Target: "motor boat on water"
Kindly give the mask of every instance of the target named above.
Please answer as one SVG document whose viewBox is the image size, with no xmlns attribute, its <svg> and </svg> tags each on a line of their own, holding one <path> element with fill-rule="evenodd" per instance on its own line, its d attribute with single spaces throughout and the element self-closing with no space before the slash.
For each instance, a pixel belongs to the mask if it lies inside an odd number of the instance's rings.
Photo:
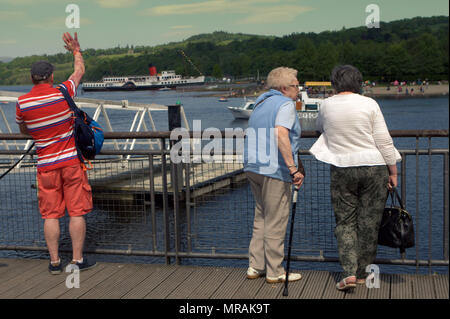
<svg viewBox="0 0 450 319">
<path fill-rule="evenodd" d="M 243 106 L 239 107 L 235 107 L 229 106 L 228 108 L 236 119 L 249 119 L 250 116 L 253 110 L 255 103 L 255 101 L 251 100 L 245 102 Z"/>
<path fill-rule="evenodd" d="M 296 103 L 296 108 L 299 119 L 317 119 L 320 105 L 324 99 L 318 98 L 310 98 L 305 90 L 301 86 L 301 90 L 299 94 L 299 98 Z M 250 116 L 254 108 L 255 102 L 254 100 L 246 100 L 244 104 L 239 107 L 235 107 L 229 106 L 228 108 L 235 118 L 236 119 L 249 119 Z"/>
</svg>

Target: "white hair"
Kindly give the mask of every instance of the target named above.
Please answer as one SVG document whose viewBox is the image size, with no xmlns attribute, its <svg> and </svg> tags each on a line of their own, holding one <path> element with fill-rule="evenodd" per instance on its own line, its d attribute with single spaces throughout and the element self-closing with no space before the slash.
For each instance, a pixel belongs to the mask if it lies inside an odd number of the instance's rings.
<svg viewBox="0 0 450 319">
<path fill-rule="evenodd" d="M 268 74 L 267 81 L 267 87 L 270 89 L 275 89 L 279 90 L 284 87 L 288 86 L 292 84 L 292 80 L 297 78 L 298 71 L 296 69 L 285 67 L 279 67 L 274 69 Z"/>
</svg>

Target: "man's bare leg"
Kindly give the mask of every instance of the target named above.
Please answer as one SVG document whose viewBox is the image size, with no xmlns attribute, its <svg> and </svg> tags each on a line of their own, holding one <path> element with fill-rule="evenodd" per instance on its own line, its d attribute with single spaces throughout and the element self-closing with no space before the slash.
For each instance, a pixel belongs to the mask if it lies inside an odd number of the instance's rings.
<svg viewBox="0 0 450 319">
<path fill-rule="evenodd" d="M 52 262 L 56 263 L 59 259 L 58 250 L 59 244 L 60 230 L 59 219 L 45 219 L 44 224 L 44 232 L 45 238 L 49 252 L 51 261 Z"/>
<path fill-rule="evenodd" d="M 81 260 L 83 256 L 83 250 L 86 231 L 86 224 L 84 216 L 76 216 L 74 217 L 70 217 L 69 230 L 72 242 L 73 256 L 73 260 Z"/>
</svg>

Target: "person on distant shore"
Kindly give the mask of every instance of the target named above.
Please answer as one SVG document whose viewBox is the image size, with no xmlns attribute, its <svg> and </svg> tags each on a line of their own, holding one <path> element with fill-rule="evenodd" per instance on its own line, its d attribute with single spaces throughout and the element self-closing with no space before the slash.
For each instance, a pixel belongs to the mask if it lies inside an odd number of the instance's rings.
<svg viewBox="0 0 450 319">
<path fill-rule="evenodd" d="M 366 267 L 374 262 L 376 255 L 379 228 L 389 190 L 397 186 L 397 171 L 396 162 L 401 161 L 401 156 L 394 146 L 382 113 L 376 101 L 371 98 L 360 95 L 362 76 L 358 69 L 350 65 L 342 65 L 334 68 L 331 75 L 331 82 L 337 94 L 322 102 L 317 122 L 318 128 L 322 133 L 310 150 L 317 160 L 330 164 L 331 190 L 331 199 L 336 220 L 335 235 L 337 239 L 339 258 L 343 271 L 342 279 L 336 286 L 339 291 L 355 287 L 357 283 L 364 284 L 367 275 Z"/>
<path fill-rule="evenodd" d="M 297 163 L 297 158 L 301 129 L 294 102 L 298 99 L 299 89 L 299 82 L 297 78 L 297 70 L 284 67 L 272 69 L 267 78 L 267 85 L 270 90 L 256 98 L 255 107 L 249 119 L 244 152 L 244 168 L 252 190 L 256 203 L 252 237 L 249 247 L 249 267 L 247 271 L 247 279 L 254 279 L 265 276 L 268 283 L 278 283 L 286 280 L 286 275 L 282 263 L 284 259 L 284 243 L 290 208 L 292 189 L 292 183 L 299 189 L 303 182 L 304 176 L 298 168 L 301 163 Z M 289 273 L 288 280 L 293 282 L 302 278 L 300 273 Z M 253 137 L 249 136 L 249 130 L 253 131 Z"/>
<path fill-rule="evenodd" d="M 31 67 L 31 79 L 34 85 L 30 92 L 18 98 L 16 109 L 16 120 L 22 133 L 30 136 L 34 139 L 38 155 L 37 166 L 38 196 L 39 210 L 44 220 L 44 234 L 50 256 L 49 273 L 54 274 L 62 273 L 62 263 L 58 252 L 60 232 L 59 219 L 64 216 L 66 208 L 70 217 L 69 230 L 72 242 L 73 258 L 71 263 L 77 266 L 79 270 L 85 270 L 97 265 L 83 257 L 83 249 L 86 231 L 86 224 L 84 216 L 92 210 L 92 195 L 86 172 L 82 169 L 75 146 L 72 113 L 63 95 L 58 89 L 53 87 L 53 65 L 46 61 L 37 61 Z M 60 86 L 66 89 L 72 98 L 76 95 L 77 88 L 85 71 L 84 63 L 76 32 L 73 39 L 69 33 L 64 33 L 63 38 L 66 49 L 74 54 L 74 71 L 67 81 L 63 82 Z"/>
</svg>

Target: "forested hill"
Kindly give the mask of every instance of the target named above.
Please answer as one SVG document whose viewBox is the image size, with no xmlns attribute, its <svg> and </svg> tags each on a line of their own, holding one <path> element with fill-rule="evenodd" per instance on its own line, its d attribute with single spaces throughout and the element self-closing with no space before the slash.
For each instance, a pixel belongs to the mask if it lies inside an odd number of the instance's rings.
<svg viewBox="0 0 450 319">
<path fill-rule="evenodd" d="M 283 37 L 263 36 L 218 32 L 193 36 L 185 41 L 152 47 L 146 46 L 119 47 L 108 49 L 85 49 L 86 74 L 84 80 L 99 80 L 106 75 L 132 75 L 147 74 L 149 62 L 154 64 L 159 71 L 170 69 L 184 75 L 198 75 L 197 71 L 186 60 L 180 53 L 181 48 L 190 59 L 205 75 L 217 77 L 227 76 L 240 77 L 265 75 L 273 68 L 279 66 L 288 66 L 298 69 L 300 80 L 327 80 L 333 66 L 339 63 L 353 64 L 361 70 L 366 79 L 381 81 L 424 79 L 437 80 L 448 79 L 449 69 L 449 16 L 406 19 L 380 24 L 380 28 L 371 28 L 361 27 L 316 33 L 304 33 L 300 31 Z M 21 57 L 7 63 L 0 63 L 0 84 L 29 84 L 29 68 L 34 61 L 46 59 L 55 65 L 55 81 L 62 81 L 72 73 L 72 55 L 60 53 L 56 55 Z"/>
</svg>

